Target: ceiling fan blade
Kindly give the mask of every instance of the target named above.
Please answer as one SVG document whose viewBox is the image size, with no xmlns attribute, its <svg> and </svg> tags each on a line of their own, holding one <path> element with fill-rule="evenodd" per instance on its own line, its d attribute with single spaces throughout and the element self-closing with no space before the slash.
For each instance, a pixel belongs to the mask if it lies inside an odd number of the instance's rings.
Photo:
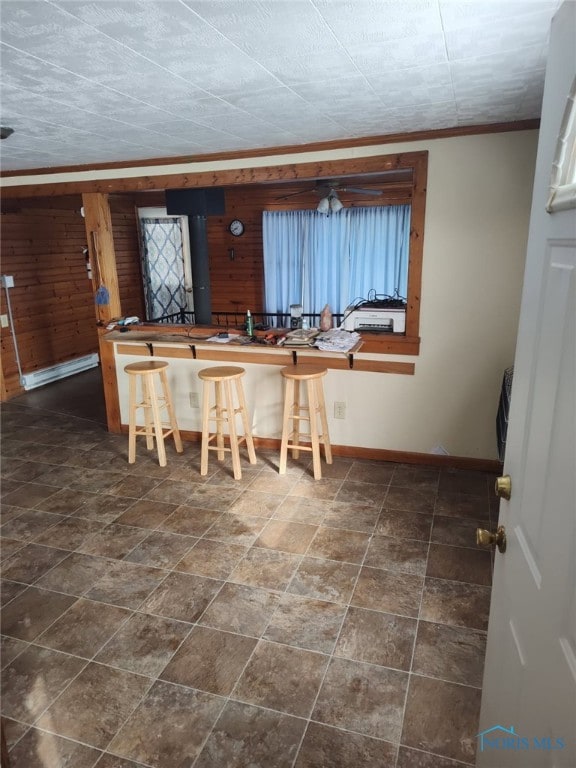
<svg viewBox="0 0 576 768">
<path fill-rule="evenodd" d="M 308 188 L 308 189 L 296 191 L 287 195 L 275 198 L 277 200 L 285 200 L 295 196 L 308 193 L 312 191 L 315 191 L 314 188 Z"/>
<path fill-rule="evenodd" d="M 364 188 L 342 187 L 338 191 L 344 192 L 348 192 L 357 194 L 361 194 L 373 196 L 379 196 L 384 193 L 380 190 L 372 190 Z"/>
</svg>

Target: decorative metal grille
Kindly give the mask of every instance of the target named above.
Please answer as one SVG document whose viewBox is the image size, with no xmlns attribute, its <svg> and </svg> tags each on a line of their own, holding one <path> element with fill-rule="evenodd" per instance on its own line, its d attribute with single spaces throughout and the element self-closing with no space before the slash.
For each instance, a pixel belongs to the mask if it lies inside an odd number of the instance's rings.
<svg viewBox="0 0 576 768">
<path fill-rule="evenodd" d="M 142 238 L 142 269 L 144 281 L 146 309 L 148 319 L 179 312 L 186 309 L 186 296 L 184 280 L 184 270 L 182 236 L 180 220 L 167 217 L 165 218 L 144 218 L 140 219 Z"/>
</svg>

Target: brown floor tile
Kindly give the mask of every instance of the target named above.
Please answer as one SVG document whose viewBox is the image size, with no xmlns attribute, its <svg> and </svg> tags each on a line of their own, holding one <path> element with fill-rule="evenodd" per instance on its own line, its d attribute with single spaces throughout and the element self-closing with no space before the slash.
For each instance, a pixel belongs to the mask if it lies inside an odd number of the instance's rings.
<svg viewBox="0 0 576 768">
<path fill-rule="evenodd" d="M 473 762 L 475 757 L 481 694 L 479 689 L 419 676 L 411 675 L 406 707 L 402 737 L 402 744 L 466 762 Z"/>
<path fill-rule="evenodd" d="M 3 578 L 10 580 L 31 584 L 35 583 L 41 576 L 50 570 L 65 558 L 70 553 L 66 551 L 34 544 L 28 544 L 16 552 L 2 564 L 0 571 Z"/>
<path fill-rule="evenodd" d="M 4 523 L 24 513 L 26 510 L 20 507 L 10 506 L 3 504 L 0 507 L 0 521 Z"/>
<path fill-rule="evenodd" d="M 440 492 L 455 492 L 469 494 L 486 497 L 489 489 L 488 475 L 485 473 L 471 470 L 451 469 L 442 469 L 440 474 L 439 487 Z"/>
<path fill-rule="evenodd" d="M 199 753 L 203 743 L 221 712 L 225 700 L 210 694 L 157 681 L 133 713 L 113 740 L 109 748 L 113 752 L 131 759 L 159 768 L 171 766 L 190 766 Z"/>
<path fill-rule="evenodd" d="M 393 668 L 409 671 L 416 632 L 417 622 L 412 619 L 394 615 L 352 607 L 349 607 L 335 650 L 335 655 L 350 659 L 367 662 Z"/>
<path fill-rule="evenodd" d="M 147 536 L 147 532 L 143 529 L 114 524 L 110 524 L 86 539 L 79 549 L 85 554 L 112 558 L 117 559 L 122 559 Z"/>
<path fill-rule="evenodd" d="M 426 572 L 428 548 L 428 543 L 410 539 L 397 539 L 380 535 L 374 535 L 370 543 L 364 564 L 368 566 L 414 574 L 423 576 Z"/>
<path fill-rule="evenodd" d="M 158 527 L 177 509 L 177 505 L 173 504 L 167 504 L 156 501 L 152 501 L 145 499 L 141 499 L 132 504 L 129 509 L 116 519 L 117 524 L 127 525 L 149 529 L 154 529 Z"/>
<path fill-rule="evenodd" d="M 424 513 L 432 513 L 434 510 L 434 505 L 436 494 L 432 491 L 415 489 L 410 487 L 404 487 L 390 486 L 384 504 L 385 508 L 406 511 Z"/>
<path fill-rule="evenodd" d="M 349 481 L 387 485 L 389 484 L 394 473 L 395 464 L 376 461 L 354 461 L 346 478 Z"/>
<path fill-rule="evenodd" d="M 387 484 L 381 485 L 372 483 L 360 482 L 353 482 L 349 480 L 344 480 L 335 498 L 336 502 L 359 505 L 366 505 L 380 508 L 386 496 L 387 490 Z"/>
<path fill-rule="evenodd" d="M 202 624 L 226 631 L 235 632 L 259 638 L 267 625 L 273 612 L 279 601 L 279 596 L 266 590 L 236 584 L 226 583 L 220 592 L 200 619 Z"/>
<path fill-rule="evenodd" d="M 328 662 L 328 657 L 317 653 L 264 641 L 260 641 L 233 692 L 232 697 L 247 703 L 258 705 L 299 716 L 306 717 L 310 714 Z"/>
<path fill-rule="evenodd" d="M 75 601 L 75 597 L 30 587 L 17 596 L 3 609 L 2 622 L 2 633 L 22 640 L 31 641 L 41 633 L 70 607 Z"/>
<path fill-rule="evenodd" d="M 36 505 L 36 509 L 57 514 L 67 515 L 72 514 L 84 503 L 91 499 L 91 494 L 75 491 L 65 488 L 58 491 L 53 495 Z"/>
<path fill-rule="evenodd" d="M 76 768 L 92 768 L 100 754 L 98 750 L 37 729 L 32 727 L 13 749 L 10 754 L 11 766 L 15 768 L 58 768 L 65 766 Z"/>
<path fill-rule="evenodd" d="M 352 594 L 360 568 L 356 565 L 307 557 L 305 557 L 298 568 L 288 589 L 290 593 L 347 604 Z"/>
<path fill-rule="evenodd" d="M 461 626 L 483 630 L 487 629 L 491 592 L 488 587 L 436 579 L 426 578 L 420 614 L 420 618 L 428 621 L 445 624 Z"/>
<path fill-rule="evenodd" d="M 433 517 L 431 514 L 389 509 L 385 507 L 382 511 L 376 525 L 375 534 L 389 536 L 395 538 L 404 538 L 425 541 L 429 540 Z"/>
<path fill-rule="evenodd" d="M 191 629 L 191 625 L 169 619 L 137 613 L 129 619 L 99 653 L 95 660 L 99 662 L 143 675 L 157 677 L 169 661 Z"/>
<path fill-rule="evenodd" d="M 189 481 L 169 479 L 163 479 L 158 485 L 147 492 L 145 496 L 150 500 L 178 505 L 185 504 L 187 500 L 194 492 L 198 485 Z"/>
<path fill-rule="evenodd" d="M 414 654 L 412 670 L 420 674 L 470 686 L 481 687 L 482 681 L 486 648 L 486 634 L 482 631 L 460 627 L 455 627 L 421 621 L 418 628 L 418 634 Z"/>
<path fill-rule="evenodd" d="M 10 749 L 19 741 L 29 728 L 30 726 L 16 721 L 6 717 L 2 716 L 2 723 L 8 749 Z"/>
<path fill-rule="evenodd" d="M 464 765 L 474 765 L 471 763 L 456 762 L 450 759 L 429 753 L 401 746 L 399 750 L 398 760 L 396 768 L 460 768 Z"/>
<path fill-rule="evenodd" d="M 270 520 L 254 543 L 255 546 L 297 554 L 303 554 L 305 553 L 317 530 L 317 526 L 280 520 Z"/>
<path fill-rule="evenodd" d="M 323 519 L 322 524 L 324 526 L 362 532 L 370 534 L 373 532 L 377 520 L 379 516 L 379 509 L 371 505 L 361 504 L 353 504 L 341 502 L 333 502 Z"/>
<path fill-rule="evenodd" d="M 35 539 L 37 543 L 72 551 L 73 551 L 82 545 L 85 540 L 98 531 L 102 529 L 103 525 L 101 522 L 74 517 L 67 517 L 62 519 L 59 523 Z"/>
<path fill-rule="evenodd" d="M 111 495 L 118 496 L 129 497 L 135 499 L 139 499 L 143 498 L 153 489 L 160 484 L 161 480 L 155 477 L 146 477 L 139 475 L 130 475 L 126 477 L 120 477 L 118 483 L 108 490 Z"/>
<path fill-rule="evenodd" d="M 209 530 L 211 526 L 219 520 L 222 515 L 219 511 L 207 510 L 183 505 L 176 508 L 174 512 L 160 523 L 158 528 L 163 531 L 200 537 Z"/>
<path fill-rule="evenodd" d="M 2 497 L 3 503 L 20 507 L 29 508 L 33 508 L 37 503 L 41 502 L 56 493 L 58 489 L 51 485 L 46 485 L 38 483 L 23 483 L 20 487 Z M 4 481 L 4 485 L 10 481 Z"/>
<path fill-rule="evenodd" d="M 334 603 L 288 595 L 284 595 L 269 624 L 263 637 L 268 640 L 295 646 L 324 653 L 331 653 L 333 649 L 345 612 L 345 608 Z"/>
<path fill-rule="evenodd" d="M 228 577 L 231 581 L 252 586 L 282 591 L 286 588 L 301 560 L 300 556 L 288 553 L 254 547 L 248 551 L 246 555 Z"/>
<path fill-rule="evenodd" d="M 0 603 L 2 607 L 8 603 L 27 588 L 27 585 L 6 580 L 0 580 Z"/>
<path fill-rule="evenodd" d="M 212 486 L 241 489 L 251 486 L 252 482 L 259 476 L 261 469 L 252 469 L 251 465 L 243 463 L 241 458 L 242 470 L 242 477 L 238 479 L 234 479 L 233 470 L 231 465 L 218 469 L 210 476 L 201 476 L 194 482 L 202 483 Z M 201 461 L 198 460 L 198 466 Z"/>
<path fill-rule="evenodd" d="M 205 534 L 205 538 L 212 540 L 220 541 L 227 544 L 233 544 L 245 546 L 251 546 L 254 542 L 268 521 L 267 519 L 247 516 L 239 516 L 227 513 L 220 516 Z"/>
<path fill-rule="evenodd" d="M 28 643 L 18 639 L 2 635 L 0 639 L 0 661 L 2 668 L 6 666 L 10 663 L 22 652 L 28 647 Z"/>
<path fill-rule="evenodd" d="M 300 477 L 290 492 L 290 496 L 302 497 L 332 501 L 334 500 L 343 482 L 338 479 L 326 479 L 324 478 L 317 480 L 307 477 Z M 323 467 L 325 462 L 322 462 Z"/>
<path fill-rule="evenodd" d="M 72 489 L 102 493 L 110 491 L 111 488 L 115 487 L 119 480 L 123 477 L 122 473 L 98 470 L 99 469 L 83 469 L 78 477 L 68 485 Z"/>
<path fill-rule="evenodd" d="M 201 508 L 214 510 L 220 512 L 227 511 L 233 502 L 242 491 L 242 486 L 235 486 L 231 488 L 205 484 L 203 485 L 196 485 L 193 493 L 191 493 L 186 502 L 190 506 L 195 506 Z"/>
<path fill-rule="evenodd" d="M 70 554 L 39 580 L 36 586 L 70 594 L 82 595 L 94 585 L 96 581 L 106 573 L 109 567 L 109 561 L 105 559 L 82 554 Z"/>
<path fill-rule="evenodd" d="M 438 544 L 430 544 L 427 572 L 427 576 L 482 585 L 490 587 L 492 574 L 491 563 L 491 553 L 487 551 L 469 549 Z"/>
<path fill-rule="evenodd" d="M 394 768 L 396 759 L 396 746 L 386 742 L 357 734 L 344 731 L 314 722 L 310 722 L 294 768 L 376 768 Z"/>
<path fill-rule="evenodd" d="M 424 579 L 419 576 L 372 568 L 362 567 L 351 603 L 352 605 L 411 617 L 417 617 L 420 604 L 422 590 Z"/>
<path fill-rule="evenodd" d="M 320 526 L 306 554 L 311 557 L 318 557 L 326 559 L 342 561 L 359 564 L 363 561 L 370 538 L 369 534 L 355 531 L 345 530 Z"/>
<path fill-rule="evenodd" d="M 435 543 L 443 544 L 460 547 L 465 547 L 475 549 L 477 548 L 476 539 L 476 531 L 477 527 L 486 528 L 487 521 L 476 520 L 468 518 L 445 517 L 435 514 L 431 536 L 431 541 Z"/>
<path fill-rule="evenodd" d="M 297 482 L 298 478 L 293 475 L 286 474 L 282 476 L 275 472 L 265 470 L 258 473 L 258 475 L 252 479 L 250 486 L 250 491 L 255 492 L 255 491 L 278 495 L 282 498 L 289 493 Z"/>
<path fill-rule="evenodd" d="M 79 599 L 53 624 L 36 640 L 37 644 L 74 655 L 90 659 L 110 638 L 130 615 L 129 610 L 94 602 L 84 599 Z"/>
<path fill-rule="evenodd" d="M 198 542 L 197 538 L 158 531 L 150 533 L 147 530 L 145 539 L 140 543 L 124 558 L 126 562 L 133 562 L 159 568 L 170 569 L 174 567 L 194 544 Z"/>
<path fill-rule="evenodd" d="M 150 679 L 90 662 L 88 665 L 38 720 L 37 726 L 59 735 L 74 739 L 91 746 L 102 748 L 106 746 L 130 713 L 142 698 L 150 685 Z"/>
<path fill-rule="evenodd" d="M 470 518 L 481 520 L 489 520 L 489 503 L 488 496 L 482 497 L 454 492 L 442 491 L 438 493 L 435 509 L 436 514 L 453 517 Z"/>
<path fill-rule="evenodd" d="M 40 535 L 62 520 L 62 516 L 56 515 L 51 513 L 33 510 L 25 510 L 21 515 L 5 523 L 0 530 L 0 534 L 5 537 L 28 542 L 37 540 Z"/>
<path fill-rule="evenodd" d="M 30 646 L 2 671 L 2 711 L 4 715 L 26 723 L 32 724 L 38 717 L 55 699 L 82 669 L 86 661 L 47 649 Z"/>
<path fill-rule="evenodd" d="M 218 579 L 226 579 L 240 561 L 248 551 L 248 547 L 202 539 L 174 566 L 174 570 L 197 574 Z"/>
<path fill-rule="evenodd" d="M 296 522 L 314 524 L 320 524 L 326 512 L 331 508 L 332 502 L 318 499 L 309 499 L 304 497 L 288 496 L 279 506 L 273 516 L 274 518 Z"/>
<path fill-rule="evenodd" d="M 223 582 L 199 576 L 172 572 L 166 578 L 146 600 L 139 610 L 190 623 L 198 620 L 222 586 Z"/>
<path fill-rule="evenodd" d="M 437 492 L 440 470 L 434 468 L 412 465 L 398 464 L 395 469 L 391 482 L 393 486 L 409 487 L 423 491 Z"/>
<path fill-rule="evenodd" d="M 85 596 L 90 599 L 134 609 L 138 607 L 166 575 L 165 571 L 144 566 L 118 561 L 105 561 L 107 565 L 106 572 L 94 584 Z"/>
<path fill-rule="evenodd" d="M 4 538 L 0 538 L 0 562 L 4 562 L 10 558 L 14 553 L 21 549 L 26 545 L 24 541 L 12 539 Z"/>
<path fill-rule="evenodd" d="M 161 674 L 161 678 L 168 681 L 225 696 L 229 695 L 243 670 L 257 642 L 256 639 L 200 626 L 196 626 L 182 644 L 173 658 Z"/>
<path fill-rule="evenodd" d="M 93 768 L 145 768 L 142 764 L 113 755 L 105 752 Z"/>
<path fill-rule="evenodd" d="M 95 493 L 80 506 L 73 514 L 78 517 L 99 521 L 103 523 L 112 523 L 130 507 L 136 501 L 132 498 Z"/>
<path fill-rule="evenodd" d="M 229 507 L 228 511 L 237 515 L 247 515 L 265 518 L 271 518 L 285 497 L 285 494 L 276 494 L 272 492 L 266 492 L 263 490 L 254 489 L 255 480 L 249 489 L 240 494 Z"/>
<path fill-rule="evenodd" d="M 228 702 L 207 741 L 196 763 L 194 768 L 215 768 L 249 766 L 267 766 L 277 768 L 291 768 L 295 756 L 306 725 L 304 720 L 287 715 L 235 702 Z"/>
<path fill-rule="evenodd" d="M 332 658 L 311 718 L 326 724 L 395 742 L 400 740 L 404 702 L 408 683 L 408 674 L 378 666 L 344 659 Z"/>
</svg>

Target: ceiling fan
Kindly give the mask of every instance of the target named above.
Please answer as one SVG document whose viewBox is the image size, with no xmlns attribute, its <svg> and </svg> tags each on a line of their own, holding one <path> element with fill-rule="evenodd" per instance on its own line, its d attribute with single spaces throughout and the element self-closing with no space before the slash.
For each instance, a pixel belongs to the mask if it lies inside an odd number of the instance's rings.
<svg viewBox="0 0 576 768">
<path fill-rule="evenodd" d="M 318 195 L 322 198 L 337 197 L 338 193 L 349 193 L 366 195 L 371 196 L 379 196 L 383 194 L 382 190 L 354 187 L 343 186 L 340 182 L 328 180 L 326 181 L 317 182 L 313 186 L 276 198 L 278 200 L 285 200 L 295 196 L 312 192 Z"/>
</svg>

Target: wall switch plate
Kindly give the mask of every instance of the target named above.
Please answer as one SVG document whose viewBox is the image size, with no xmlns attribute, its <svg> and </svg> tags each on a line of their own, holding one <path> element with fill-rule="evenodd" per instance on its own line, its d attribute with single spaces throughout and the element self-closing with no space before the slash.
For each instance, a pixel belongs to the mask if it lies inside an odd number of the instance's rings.
<svg viewBox="0 0 576 768">
<path fill-rule="evenodd" d="M 0 327 L 3 328 L 7 328 L 9 325 L 9 319 L 7 314 L 4 314 L 0 315 Z"/>
<path fill-rule="evenodd" d="M 6 275 L 2 275 L 1 278 L 2 283 L 3 287 L 8 288 L 13 288 L 14 286 L 14 277 L 12 276 Z"/>
<path fill-rule="evenodd" d="M 346 419 L 346 403 L 342 401 L 334 401 L 334 419 Z"/>
<path fill-rule="evenodd" d="M 190 392 L 189 394 L 190 402 L 190 406 L 193 408 L 198 408 L 200 407 L 199 398 L 199 393 L 197 392 Z"/>
</svg>

